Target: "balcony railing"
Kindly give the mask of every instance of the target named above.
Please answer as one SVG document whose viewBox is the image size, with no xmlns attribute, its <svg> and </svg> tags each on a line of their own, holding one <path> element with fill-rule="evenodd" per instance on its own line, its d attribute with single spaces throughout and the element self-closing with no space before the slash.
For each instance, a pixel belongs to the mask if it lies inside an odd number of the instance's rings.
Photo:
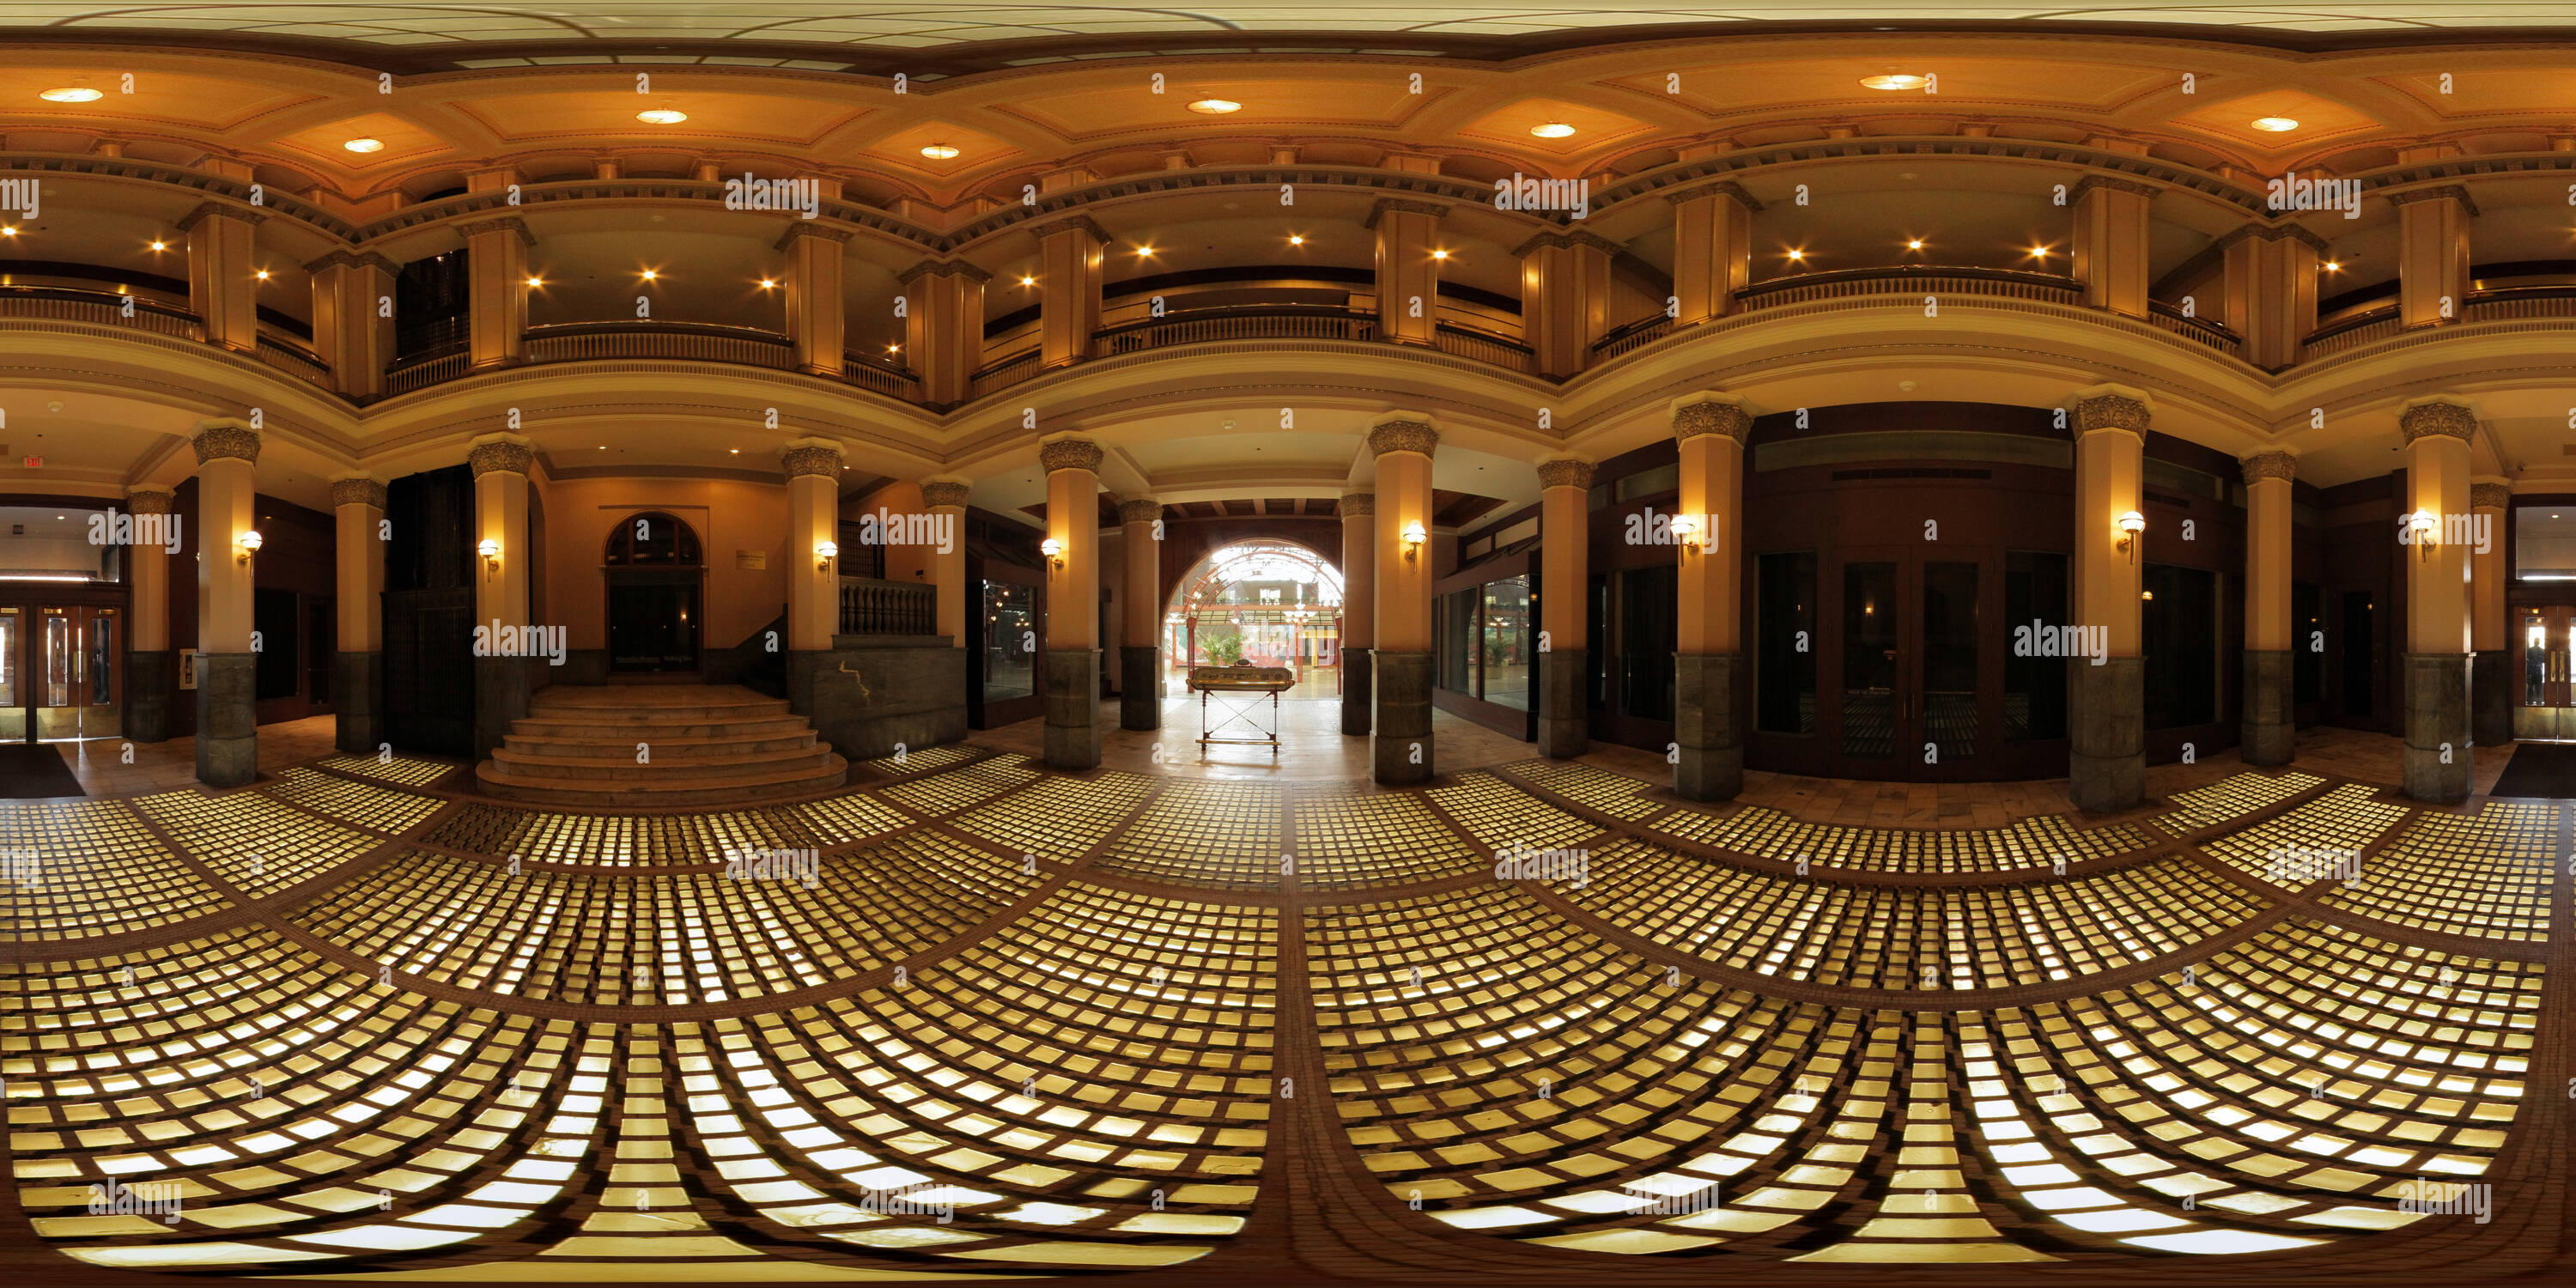
<svg viewBox="0 0 2576 1288">
<path fill-rule="evenodd" d="M 990 361 L 971 378 L 969 398 L 978 398 L 1028 378 L 1037 372 L 1042 355 L 1040 348 L 1033 347 Z"/>
<path fill-rule="evenodd" d="M 468 371 L 470 354 L 465 344 L 461 341 L 408 355 L 396 361 L 387 371 L 386 388 L 389 394 L 407 393 L 461 377 Z"/>
<path fill-rule="evenodd" d="M 1671 333 L 1676 321 L 1668 315 L 1656 314 L 1615 328 L 1593 344 L 1592 353 L 1593 361 L 1604 361 L 1649 344 Z"/>
<path fill-rule="evenodd" d="M 1434 334 L 1435 347 L 1445 353 L 1485 362 L 1523 373 L 1531 372 L 1535 357 L 1530 349 L 1508 338 L 1443 322 L 1437 325 Z"/>
<path fill-rule="evenodd" d="M 327 389 L 333 384 L 329 366 L 315 354 L 288 340 L 262 332 L 257 338 L 257 356 L 271 366 Z"/>
<path fill-rule="evenodd" d="M 178 338 L 202 341 L 203 332 L 196 314 L 187 310 L 140 297 L 109 292 L 54 286 L 0 285 L 0 317 L 24 318 L 132 327 Z M 132 314 L 125 312 L 130 302 Z"/>
<path fill-rule="evenodd" d="M 2241 337 L 2222 324 L 2195 316 L 2187 316 L 2178 308 L 2161 301 L 2150 301 L 2149 321 L 2163 329 L 2226 353 L 2241 356 Z"/>
<path fill-rule="evenodd" d="M 535 363 L 596 360 L 645 359 L 702 361 L 778 369 L 793 368 L 793 346 L 786 335 L 748 327 L 676 322 L 643 323 L 601 322 L 530 326 L 525 333 L 528 361 Z"/>
<path fill-rule="evenodd" d="M 1246 305 L 1195 309 L 1103 330 L 1099 335 L 1102 354 L 1112 356 L 1174 345 L 1237 340 L 1290 338 L 1301 339 L 1366 340 L 1375 338 L 1375 317 L 1327 305 Z"/>
<path fill-rule="evenodd" d="M 845 383 L 905 401 L 914 401 L 920 397 L 919 379 L 912 373 L 888 368 L 870 359 L 865 359 L 854 353 L 845 353 L 842 378 Z"/>
<path fill-rule="evenodd" d="M 1752 285 L 1737 297 L 1745 309 L 1766 309 L 1826 300 L 1888 294 L 1957 295 L 2015 299 L 2080 307 L 2083 290 L 2071 278 L 2012 270 L 1939 267 L 1887 266 L 1799 274 Z"/>
<path fill-rule="evenodd" d="M 856 636 L 929 636 L 937 634 L 936 588 L 928 584 L 843 575 L 840 579 L 838 634 Z"/>
</svg>

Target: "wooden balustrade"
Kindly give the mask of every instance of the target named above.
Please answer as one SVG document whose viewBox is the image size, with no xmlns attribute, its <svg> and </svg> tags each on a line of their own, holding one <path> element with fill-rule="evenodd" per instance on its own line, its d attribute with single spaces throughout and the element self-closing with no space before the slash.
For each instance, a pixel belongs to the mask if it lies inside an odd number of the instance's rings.
<svg viewBox="0 0 2576 1288">
<path fill-rule="evenodd" d="M 936 587 L 927 584 L 863 577 L 841 576 L 838 634 L 861 636 L 931 636 L 937 634 Z"/>
</svg>

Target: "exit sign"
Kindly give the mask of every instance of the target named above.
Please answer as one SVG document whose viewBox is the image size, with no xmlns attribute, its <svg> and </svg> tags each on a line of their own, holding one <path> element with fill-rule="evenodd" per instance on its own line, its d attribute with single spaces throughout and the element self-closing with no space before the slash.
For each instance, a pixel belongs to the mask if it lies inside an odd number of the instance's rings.
<svg viewBox="0 0 2576 1288">
<path fill-rule="evenodd" d="M 40 456 L 25 456 L 23 460 L 23 467 L 31 469 L 42 468 L 45 459 Z"/>
</svg>

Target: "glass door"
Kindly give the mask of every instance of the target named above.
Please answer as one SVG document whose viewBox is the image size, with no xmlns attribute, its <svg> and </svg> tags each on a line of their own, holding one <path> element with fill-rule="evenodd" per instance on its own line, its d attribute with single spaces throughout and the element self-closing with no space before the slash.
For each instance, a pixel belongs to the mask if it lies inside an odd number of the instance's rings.
<svg viewBox="0 0 2576 1288">
<path fill-rule="evenodd" d="M 26 645 L 25 610 L 14 606 L 0 606 L 0 742 L 23 742 L 28 740 L 30 724 L 28 707 L 29 693 L 25 679 L 22 655 Z"/>
<path fill-rule="evenodd" d="M 2576 738 L 2576 696 L 2570 675 L 2571 653 L 2576 653 L 2576 609 L 2562 606 L 2529 607 L 2516 611 L 2515 645 L 2520 654 L 2520 673 L 2523 679 L 2515 712 L 2514 732 L 2517 739 L 2558 742 Z"/>
<path fill-rule="evenodd" d="M 62 741 L 117 736 L 122 730 L 121 622 L 118 610 L 106 608 L 40 607 L 16 613 L 23 618 L 32 614 L 33 637 L 26 644 L 28 675 L 25 717 L 36 741 Z M 27 737 L 23 726 L 17 737 Z"/>
<path fill-rule="evenodd" d="M 1999 696 L 1991 711 L 1987 692 L 1999 688 L 2002 632 L 1988 634 L 1983 596 L 2000 583 L 1985 575 L 1989 555 L 1862 546 L 1840 552 L 1828 583 L 1839 600 L 1828 605 L 1826 620 L 1838 627 L 1839 657 L 1828 655 L 1825 668 L 1835 675 L 1836 739 L 1843 758 L 1880 763 L 1875 773 L 1898 778 L 1947 778 L 1992 762 L 2003 733 Z M 1859 776 L 1875 776 L 1869 769 L 1855 765 Z M 1996 671 L 1987 673 L 1989 655 L 1995 657 Z"/>
</svg>

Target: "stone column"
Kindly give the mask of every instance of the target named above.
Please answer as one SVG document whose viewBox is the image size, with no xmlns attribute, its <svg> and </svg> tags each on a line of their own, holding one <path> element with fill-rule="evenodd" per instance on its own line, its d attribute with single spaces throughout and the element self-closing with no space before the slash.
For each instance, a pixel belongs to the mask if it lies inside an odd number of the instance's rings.
<svg viewBox="0 0 2576 1288">
<path fill-rule="evenodd" d="M 478 551 L 485 540 L 499 543 L 495 561 L 476 555 L 476 625 L 497 627 L 532 626 L 529 598 L 529 472 L 534 458 L 527 439 L 512 433 L 480 435 L 469 443 L 469 462 L 474 481 L 476 512 L 474 534 Z M 477 654 L 475 661 L 475 755 L 486 755 L 504 742 L 512 721 L 527 716 L 532 687 L 526 658 Z"/>
<path fill-rule="evenodd" d="M 1741 529 L 1743 449 L 1753 418 L 1742 398 L 1705 390 L 1674 401 L 1670 412 L 1679 447 L 1679 510 L 1697 525 L 1690 541 L 1679 546 L 1674 791 L 1685 800 L 1734 799 L 1742 785 L 1742 713 L 1739 707 L 1741 656 Z"/>
<path fill-rule="evenodd" d="M 388 496 L 384 481 L 359 473 L 334 479 L 331 491 L 336 523 L 336 646 L 334 662 L 335 746 L 351 754 L 374 754 L 384 740 L 381 599 L 385 584 L 385 543 L 381 535 Z"/>
<path fill-rule="evenodd" d="M 2075 603 L 2078 623 L 2106 631 L 2106 655 L 2103 665 L 2069 665 L 2069 798 L 2084 811 L 2118 811 L 2144 801 L 2143 698 L 2141 595 L 2147 533 L 2139 531 L 2124 550 L 2120 518 L 2142 507 L 2143 439 L 2151 417 L 2151 403 L 2144 392 L 2106 384 L 2078 392 L 2069 404 L 2076 436 Z"/>
<path fill-rule="evenodd" d="M 2289 764 L 2294 755 L 2294 697 L 2291 608 L 2292 490 L 2296 458 L 2287 452 L 2273 451 L 2244 457 L 2240 463 L 2247 492 L 2247 554 L 2241 756 L 2246 764 L 2267 767 Z"/>
<path fill-rule="evenodd" d="M 535 240 L 521 219 L 513 216 L 465 223 L 459 227 L 468 244 L 470 365 L 477 369 L 516 365 L 525 361 L 528 308 L 527 252 Z"/>
<path fill-rule="evenodd" d="M 2477 747 L 2502 746 L 2513 742 L 2512 719 L 2515 705 L 2506 598 L 2509 573 L 2504 549 L 2511 502 L 2511 487 L 2502 479 L 2472 481 L 2470 493 L 2474 538 L 2484 544 L 2474 546 L 2471 553 L 2472 738 Z"/>
<path fill-rule="evenodd" d="M 983 353 L 984 292 L 991 275 L 969 263 L 923 261 L 901 275 L 907 298 L 906 337 L 910 368 L 920 377 L 922 399 L 933 405 L 950 406 L 966 402 Z"/>
<path fill-rule="evenodd" d="M 2467 222 L 2479 212 L 2465 188 L 2456 184 L 2389 193 L 2386 198 L 2400 207 L 2400 316 L 2403 327 L 2414 328 L 2446 324 L 2460 320 L 2470 285 L 2470 250 Z"/>
<path fill-rule="evenodd" d="M 370 402 L 385 395 L 385 372 L 394 352 L 395 323 L 391 306 L 397 265 L 378 253 L 337 250 L 306 266 L 312 277 L 312 327 L 316 354 L 330 369 L 336 390 L 356 402 Z"/>
<path fill-rule="evenodd" d="M 1525 241 L 1514 253 L 1521 264 L 1523 336 L 1534 352 L 1537 373 L 1559 380 L 1579 372 L 1589 365 L 1592 346 L 1606 333 L 1612 259 L 1624 248 L 1589 232 L 1542 232 Z"/>
<path fill-rule="evenodd" d="M 1588 664 L 1587 603 L 1589 497 L 1594 465 L 1581 459 L 1559 458 L 1540 462 L 1538 472 L 1542 488 L 1540 610 L 1542 647 L 1538 654 L 1538 745 L 1541 755 L 1562 760 L 1588 751 L 1588 710 L 1586 682 Z"/>
<path fill-rule="evenodd" d="M 1161 591 L 1160 547 L 1162 504 L 1148 497 L 1123 500 L 1119 507 L 1124 548 L 1126 585 L 1121 656 L 1121 728 L 1144 731 L 1160 729 L 1161 684 L 1159 643 L 1161 638 L 1163 603 Z"/>
<path fill-rule="evenodd" d="M 135 541 L 127 550 L 128 578 L 131 592 L 124 728 L 127 738 L 138 743 L 162 742 L 169 737 L 170 707 L 177 675 L 168 640 L 170 531 L 163 526 L 176 524 L 173 492 L 163 489 L 128 489 L 124 509 L 138 521 Z M 194 553 L 195 545 L 181 533 L 180 551 Z M 142 521 L 148 517 L 152 521 L 148 530 Z"/>
<path fill-rule="evenodd" d="M 1431 460 L 1439 439 L 1435 425 L 1426 412 L 1396 412 L 1377 417 L 1366 440 L 1376 464 L 1374 543 L 1376 564 L 1373 622 L 1373 777 L 1380 784 L 1402 785 L 1429 781 L 1436 772 L 1433 727 L 1434 647 L 1431 618 L 1432 554 L 1429 533 L 1434 516 Z M 1407 543 L 1407 530 L 1421 534 L 1417 543 Z"/>
<path fill-rule="evenodd" d="M 1736 299 L 1749 283 L 1751 214 L 1762 209 L 1761 203 L 1730 180 L 1697 186 L 1671 198 L 1675 213 L 1674 286 L 1677 325 L 1695 325 L 1733 313 Z"/>
<path fill-rule="evenodd" d="M 2071 195 L 2074 211 L 2072 273 L 2082 286 L 2086 305 L 2136 317 L 2149 315 L 2149 204 L 2157 189 L 2137 181 L 2094 175 L 2079 181 Z"/>
<path fill-rule="evenodd" d="M 1414 200 L 1380 199 L 1366 224 L 1375 234 L 1374 262 L 1377 293 L 1377 339 L 1428 346 L 1436 343 L 1439 220 L 1448 213 L 1448 206 Z"/>
<path fill-rule="evenodd" d="M 1098 468 L 1104 453 L 1096 443 L 1077 437 L 1042 443 L 1039 456 L 1047 477 L 1047 533 L 1059 548 L 1047 561 L 1046 644 L 1044 656 L 1044 760 L 1051 769 L 1074 770 L 1092 769 L 1100 763 L 1100 651 L 1098 626 L 1100 607 Z"/>
<path fill-rule="evenodd" d="M 2298 362 L 2306 336 L 2316 329 L 2318 310 L 2318 266 L 2326 243 L 2297 225 L 2270 227 L 2247 225 L 2221 239 L 2223 265 L 2221 321 L 2243 338 L 2245 360 L 2273 372 Z M 2205 316 L 2209 305 L 2202 303 L 2198 310 Z"/>
<path fill-rule="evenodd" d="M 205 341 L 239 352 L 256 352 L 258 279 L 254 227 L 265 220 L 265 213 L 236 209 L 210 202 L 199 205 L 177 223 L 176 230 L 187 238 L 191 309 L 199 316 Z"/>
<path fill-rule="evenodd" d="M 1103 280 L 1103 250 L 1110 236 L 1088 217 L 1078 215 L 1044 224 L 1030 231 L 1039 241 L 1042 264 L 1040 330 L 1041 367 L 1052 368 L 1078 363 L 1093 356 L 1100 323 Z"/>
<path fill-rule="evenodd" d="M 1351 492 L 1340 499 L 1339 510 L 1342 532 L 1342 568 L 1344 583 L 1340 636 L 1341 700 L 1341 732 L 1347 736 L 1367 736 L 1373 729 L 1373 650 L 1376 577 L 1375 528 L 1375 494 Z"/>
<path fill-rule="evenodd" d="M 790 223 L 775 247 L 786 256 L 783 274 L 785 323 L 798 371 L 837 378 L 845 371 L 844 256 L 853 232 L 800 219 Z"/>
<path fill-rule="evenodd" d="M 198 600 L 197 709 L 195 753 L 197 779 L 210 786 L 229 787 L 251 783 L 258 775 L 256 720 L 256 653 L 254 600 L 255 558 L 241 539 L 257 527 L 255 463 L 260 451 L 261 433 L 239 420 L 209 420 L 198 425 L 193 440 L 198 463 Z"/>
<path fill-rule="evenodd" d="M 942 531 L 943 544 L 931 552 L 932 578 L 936 591 L 937 632 L 946 637 L 948 647 L 959 649 L 967 647 L 966 615 L 970 610 L 965 582 L 966 513 L 970 489 L 966 480 L 952 476 L 938 476 L 922 482 L 924 508 Z"/>
<path fill-rule="evenodd" d="M 2406 447 L 2406 513 L 2430 513 L 2436 524 L 2427 544 L 2410 539 L 2399 550 L 2406 576 L 2407 644 L 2405 656 L 2403 786 L 2410 798 L 2431 802 L 2456 802 L 2469 796 L 2472 764 L 2468 690 L 2468 547 L 2458 529 L 2470 514 L 2470 439 L 2476 431 L 2476 414 L 2463 400 L 2438 395 L 2406 404 L 2399 420 Z"/>
<path fill-rule="evenodd" d="M 785 555 L 788 565 L 788 649 L 792 652 L 830 650 L 839 631 L 839 558 L 820 553 L 826 543 L 837 545 L 839 484 L 843 474 L 844 454 L 839 444 L 819 438 L 799 438 L 784 445 L 782 455 L 787 491 L 787 524 Z"/>
</svg>

